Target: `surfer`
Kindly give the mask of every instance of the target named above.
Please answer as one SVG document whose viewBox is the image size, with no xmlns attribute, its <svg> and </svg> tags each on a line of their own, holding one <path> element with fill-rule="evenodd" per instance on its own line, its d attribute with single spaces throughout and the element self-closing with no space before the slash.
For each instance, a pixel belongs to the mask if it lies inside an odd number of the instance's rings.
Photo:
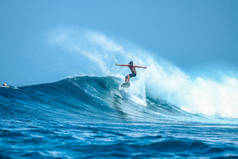
<svg viewBox="0 0 238 159">
<path fill-rule="evenodd" d="M 1 87 L 10 87 L 6 84 L 8 83 L 3 83 L 2 85 L 0 84 Z"/>
<path fill-rule="evenodd" d="M 128 74 L 125 78 L 125 82 L 130 82 L 130 78 L 132 77 L 136 77 L 136 68 L 142 68 L 146 69 L 148 67 L 141 66 L 133 65 L 133 61 L 131 61 L 127 64 L 115 64 L 118 66 L 128 66 L 131 72 L 131 74 Z"/>
</svg>

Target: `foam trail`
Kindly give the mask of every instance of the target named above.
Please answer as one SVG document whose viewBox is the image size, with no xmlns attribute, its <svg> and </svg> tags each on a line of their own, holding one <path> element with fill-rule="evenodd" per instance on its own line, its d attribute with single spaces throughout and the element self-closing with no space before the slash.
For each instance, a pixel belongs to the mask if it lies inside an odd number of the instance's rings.
<svg viewBox="0 0 238 159">
<path fill-rule="evenodd" d="M 148 69 L 144 70 L 138 70 L 138 75 L 128 92 L 129 92 L 132 98 L 138 103 L 142 105 L 146 105 L 145 98 L 146 93 L 148 93 L 155 98 L 163 99 L 170 103 L 182 108 L 184 110 L 193 113 L 199 113 L 207 115 L 212 115 L 226 117 L 238 118 L 238 102 L 237 98 L 238 90 L 238 80 L 233 77 L 223 76 L 221 81 L 217 81 L 209 78 L 197 77 L 193 78 L 189 75 L 182 71 L 177 67 L 163 60 L 157 61 L 147 52 L 141 49 L 126 45 L 121 45 L 104 35 L 93 31 L 80 31 L 73 29 L 64 29 L 59 29 L 51 33 L 49 37 L 49 43 L 58 46 L 63 47 L 67 52 L 71 52 L 87 58 L 89 63 L 92 63 L 97 65 L 99 71 L 104 75 L 111 75 L 123 78 L 128 73 L 127 69 L 115 67 L 115 63 L 128 63 L 128 61 L 133 60 L 135 64 L 148 66 Z"/>
</svg>

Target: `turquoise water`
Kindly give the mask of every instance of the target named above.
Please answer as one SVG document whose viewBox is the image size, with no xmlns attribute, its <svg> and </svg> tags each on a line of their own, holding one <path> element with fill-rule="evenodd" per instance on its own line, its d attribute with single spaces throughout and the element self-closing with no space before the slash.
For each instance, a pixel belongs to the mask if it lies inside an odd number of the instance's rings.
<svg viewBox="0 0 238 159">
<path fill-rule="evenodd" d="M 200 114 L 192 114 L 185 111 L 173 104 L 168 103 L 166 100 L 150 96 L 148 92 L 145 92 L 145 97 L 135 96 L 131 95 L 128 89 L 120 89 L 121 79 L 113 77 L 93 77 L 83 76 L 79 77 L 69 78 L 58 82 L 15 88 L 0 88 L 0 158 L 238 158 L 238 125 L 237 119 L 231 118 L 212 117 Z"/>
</svg>

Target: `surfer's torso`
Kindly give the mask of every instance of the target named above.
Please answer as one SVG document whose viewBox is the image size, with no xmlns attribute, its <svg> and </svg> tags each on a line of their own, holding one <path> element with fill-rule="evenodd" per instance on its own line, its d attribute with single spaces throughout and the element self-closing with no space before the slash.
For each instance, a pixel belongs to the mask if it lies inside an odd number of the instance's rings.
<svg viewBox="0 0 238 159">
<path fill-rule="evenodd" d="M 136 74 L 136 70 L 134 66 L 128 66 L 132 73 L 135 74 Z"/>
</svg>

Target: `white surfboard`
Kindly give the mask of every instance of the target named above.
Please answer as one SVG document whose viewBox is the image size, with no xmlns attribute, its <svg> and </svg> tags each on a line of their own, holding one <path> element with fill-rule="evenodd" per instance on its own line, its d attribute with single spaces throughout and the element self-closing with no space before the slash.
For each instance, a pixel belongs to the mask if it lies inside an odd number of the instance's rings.
<svg viewBox="0 0 238 159">
<path fill-rule="evenodd" d="M 130 82 L 125 82 L 121 84 L 121 87 L 124 88 L 129 88 L 130 86 Z"/>
</svg>

